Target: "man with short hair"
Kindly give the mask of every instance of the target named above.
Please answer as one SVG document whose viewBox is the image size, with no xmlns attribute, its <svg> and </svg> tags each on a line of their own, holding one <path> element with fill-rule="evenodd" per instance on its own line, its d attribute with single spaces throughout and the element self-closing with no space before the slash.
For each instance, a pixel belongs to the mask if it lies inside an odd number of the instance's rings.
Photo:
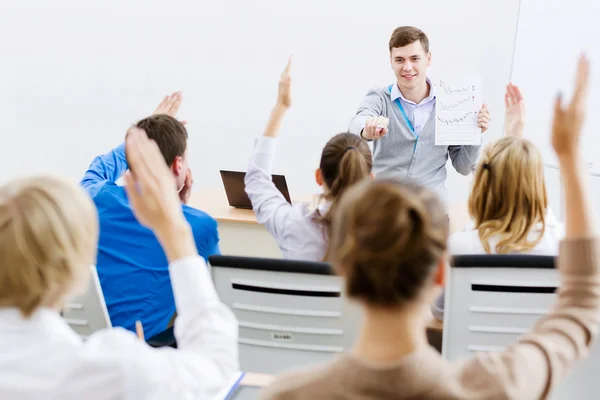
<svg viewBox="0 0 600 400">
<path fill-rule="evenodd" d="M 134 216 L 124 189 L 115 182 L 128 170 L 124 143 L 111 151 L 94 159 L 80 182 L 91 196 L 98 210 L 100 227 L 97 262 L 97 270 L 112 324 L 135 332 L 135 320 L 141 320 L 146 337 L 151 337 L 167 329 L 176 311 L 166 256 L 153 232 L 140 224 Z M 187 158 L 188 135 L 185 126 L 174 118 L 181 102 L 181 93 L 174 93 L 164 99 L 153 115 L 138 122 L 136 126 L 146 132 L 149 138 L 156 142 L 167 164 L 175 177 L 176 185 L 173 189 L 179 192 L 184 214 L 192 229 L 198 253 L 205 259 L 214 254 L 219 254 L 219 239 L 216 221 L 206 213 L 186 205 L 191 193 L 193 181 Z"/>
<path fill-rule="evenodd" d="M 373 142 L 373 171 L 378 176 L 391 176 L 407 178 L 435 189 L 445 201 L 447 196 L 445 187 L 446 175 L 446 161 L 450 156 L 454 168 L 463 176 L 471 173 L 479 154 L 480 146 L 435 146 L 435 105 L 436 99 L 435 88 L 426 76 L 427 67 L 432 63 L 428 37 L 422 31 L 414 27 L 402 26 L 394 30 L 389 41 L 390 61 L 397 81 L 388 87 L 372 89 L 367 94 L 350 124 L 349 131 L 361 136 L 365 140 Z M 485 103 L 478 114 L 478 125 L 483 133 L 488 129 L 490 115 Z"/>
</svg>

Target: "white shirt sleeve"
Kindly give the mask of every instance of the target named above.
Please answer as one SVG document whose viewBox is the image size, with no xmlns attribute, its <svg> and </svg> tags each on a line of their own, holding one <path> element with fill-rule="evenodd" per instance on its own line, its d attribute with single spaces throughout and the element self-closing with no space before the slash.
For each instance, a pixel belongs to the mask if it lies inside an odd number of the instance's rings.
<svg viewBox="0 0 600 400">
<path fill-rule="evenodd" d="M 289 215 L 292 211 L 293 207 L 288 202 L 272 181 L 272 168 L 276 147 L 276 139 L 262 136 L 257 142 L 255 149 L 248 166 L 245 179 L 245 189 L 247 194 L 251 201 L 253 209 L 256 214 L 257 222 L 264 225 L 267 229 L 275 238 L 278 243 L 281 243 L 286 233 L 286 227 Z"/>
<path fill-rule="evenodd" d="M 88 354 L 93 355 L 103 354 L 109 359 L 118 358 L 126 387 L 116 390 L 127 393 L 127 399 L 155 398 L 200 399 L 210 398 L 226 385 L 232 376 L 239 370 L 238 353 L 238 328 L 235 316 L 219 299 L 211 280 L 207 266 L 201 257 L 195 256 L 173 262 L 169 267 L 178 315 L 175 322 L 175 332 L 178 348 L 152 348 L 132 333 L 119 328 L 102 332 L 92 336 L 86 345 Z"/>
</svg>

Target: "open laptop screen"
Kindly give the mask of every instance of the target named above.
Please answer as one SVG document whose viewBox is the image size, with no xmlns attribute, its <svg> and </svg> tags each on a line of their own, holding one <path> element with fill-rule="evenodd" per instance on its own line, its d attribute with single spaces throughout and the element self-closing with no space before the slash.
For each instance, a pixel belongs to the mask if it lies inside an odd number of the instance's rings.
<svg viewBox="0 0 600 400">
<path fill-rule="evenodd" d="M 237 171 L 220 170 L 220 172 L 227 198 L 230 206 L 238 208 L 252 209 L 252 205 L 245 191 L 245 185 L 244 181 L 245 177 L 245 172 Z M 273 174 L 272 179 L 275 185 L 283 195 L 286 200 L 291 204 L 291 200 L 288 189 L 286 180 L 284 175 L 279 175 Z"/>
</svg>

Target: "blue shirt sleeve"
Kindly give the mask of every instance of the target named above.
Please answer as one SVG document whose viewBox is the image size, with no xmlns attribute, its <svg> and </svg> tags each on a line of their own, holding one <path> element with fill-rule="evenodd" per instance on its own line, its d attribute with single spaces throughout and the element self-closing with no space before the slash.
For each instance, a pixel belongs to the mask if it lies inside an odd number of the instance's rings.
<svg viewBox="0 0 600 400">
<path fill-rule="evenodd" d="M 206 262 L 208 262 L 208 258 L 213 255 L 220 255 L 218 227 L 216 220 L 215 220 L 206 213 L 202 217 L 198 218 L 192 226 L 197 249 L 200 256 L 204 258 Z"/>
<path fill-rule="evenodd" d="M 114 182 L 120 178 L 127 170 L 128 166 L 125 154 L 125 146 L 123 143 L 106 154 L 98 156 L 93 160 L 80 183 L 93 197 L 96 191 L 106 182 Z"/>
</svg>

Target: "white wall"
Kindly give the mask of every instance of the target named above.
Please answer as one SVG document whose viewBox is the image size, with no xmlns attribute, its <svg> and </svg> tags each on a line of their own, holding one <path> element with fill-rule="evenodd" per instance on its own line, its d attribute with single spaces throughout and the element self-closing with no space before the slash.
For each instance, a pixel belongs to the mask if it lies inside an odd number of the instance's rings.
<svg viewBox="0 0 600 400">
<path fill-rule="evenodd" d="M 393 1 L 321 0 L 233 0 L 228 2 L 133 0 L 22 0 L 0 2 L 0 73 L 0 124 L 3 144 L 0 148 L 0 182 L 30 172 L 59 172 L 78 180 L 93 157 L 119 144 L 128 125 L 149 113 L 164 94 L 181 88 L 185 98 L 180 117 L 189 121 L 191 162 L 198 187 L 221 186 L 218 168 L 245 169 L 253 139 L 261 133 L 276 95 L 277 79 L 289 53 L 294 53 L 294 106 L 284 125 L 275 166 L 277 172 L 287 174 L 292 194 L 317 190 L 312 178 L 324 143 L 331 135 L 345 130 L 363 95 L 371 86 L 391 83 L 394 77 L 389 67 L 387 41 L 395 26 L 409 24 L 422 28 L 430 37 L 433 56 L 432 76 L 443 74 L 481 75 L 484 79 L 484 96 L 493 114 L 492 128 L 485 136 L 486 142 L 500 135 L 502 129 L 503 91 L 510 75 L 519 1 L 438 0 L 423 2 Z M 451 201 L 466 201 L 470 180 L 452 173 L 448 179 Z"/>
<path fill-rule="evenodd" d="M 556 169 L 558 163 L 551 145 L 550 136 L 555 96 L 559 90 L 563 93 L 565 102 L 570 100 L 573 86 L 578 54 L 584 50 L 590 59 L 591 65 L 590 87 L 588 103 L 588 111 L 582 139 L 582 154 L 588 166 L 591 202 L 600 201 L 600 161 L 598 157 L 598 147 L 600 143 L 596 129 L 600 121 L 600 113 L 594 112 L 600 105 L 600 93 L 597 89 L 600 70 L 600 46 L 598 46 L 598 28 L 597 19 L 600 12 L 600 3 L 587 0 L 522 0 L 520 10 L 512 78 L 521 88 L 524 94 L 527 106 L 527 123 L 525 135 L 539 147 L 546 164 L 546 181 L 549 188 L 551 205 L 559 216 L 563 215 L 560 186 L 560 175 Z"/>
</svg>

